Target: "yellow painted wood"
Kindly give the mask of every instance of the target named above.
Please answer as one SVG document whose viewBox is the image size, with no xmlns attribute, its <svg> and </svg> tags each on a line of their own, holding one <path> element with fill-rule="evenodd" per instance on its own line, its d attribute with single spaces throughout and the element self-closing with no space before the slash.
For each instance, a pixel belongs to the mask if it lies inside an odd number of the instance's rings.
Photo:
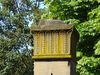
<svg viewBox="0 0 100 75">
<path fill-rule="evenodd" d="M 71 55 L 51 55 L 53 56 L 49 55 L 48 56 L 42 55 L 38 56 L 40 55 L 36 56 L 32 56 L 33 59 L 43 59 L 56 58 L 71 58 Z"/>
</svg>

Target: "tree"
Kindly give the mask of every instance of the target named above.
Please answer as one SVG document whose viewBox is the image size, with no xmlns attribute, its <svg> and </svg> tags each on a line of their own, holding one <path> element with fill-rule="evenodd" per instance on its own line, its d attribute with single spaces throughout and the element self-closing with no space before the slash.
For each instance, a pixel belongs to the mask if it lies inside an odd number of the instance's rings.
<svg viewBox="0 0 100 75">
<path fill-rule="evenodd" d="M 80 34 L 81 32 L 81 37 L 78 47 L 79 49 L 78 50 L 82 52 L 84 56 L 82 57 L 81 58 L 78 62 L 78 64 L 77 68 L 78 72 L 80 72 L 81 75 L 85 75 L 83 74 L 86 73 L 86 75 L 90 75 L 88 74 L 95 75 L 99 75 L 100 73 L 100 68 L 99 70 L 100 62 L 99 64 L 100 59 L 99 54 L 100 56 L 99 51 L 100 53 L 100 42 L 99 44 L 100 38 L 100 33 L 99 28 L 100 30 L 99 22 L 100 20 L 98 16 L 99 16 L 100 5 L 99 7 L 98 5 L 98 7 L 94 9 L 90 12 L 88 14 L 89 17 L 87 18 L 89 18 L 88 21 L 84 22 L 80 24 L 81 26 L 79 28 Z M 81 66 L 81 67 L 78 66 L 82 65 Z"/>
<path fill-rule="evenodd" d="M 78 30 L 80 34 L 80 38 L 77 48 L 77 75 L 99 75 L 100 73 L 100 62 L 99 64 L 100 56 L 99 58 L 100 54 L 99 55 L 100 51 L 100 27 L 99 22 L 100 24 L 100 17 L 99 19 L 100 13 L 99 15 L 100 9 L 100 1 L 98 0 L 66 0 L 68 1 L 64 0 L 45 0 L 45 1 L 47 8 L 47 12 L 42 16 L 45 18 L 54 19 L 58 19 L 62 20 L 67 23 L 70 24 L 74 24 Z"/>
<path fill-rule="evenodd" d="M 35 24 L 37 20 L 38 22 L 39 17 L 40 16 L 36 14 L 39 13 L 40 15 L 40 7 L 39 9 L 40 3 L 43 1 L 41 0 L 0 0 L 0 75 L 32 75 L 33 70 L 32 67 L 33 66 L 31 54 L 32 50 L 27 47 L 33 43 L 30 43 L 32 37 L 30 33 L 30 29 L 28 25 L 33 21 Z M 37 16 L 38 16 L 38 18 L 33 18 Z"/>
</svg>

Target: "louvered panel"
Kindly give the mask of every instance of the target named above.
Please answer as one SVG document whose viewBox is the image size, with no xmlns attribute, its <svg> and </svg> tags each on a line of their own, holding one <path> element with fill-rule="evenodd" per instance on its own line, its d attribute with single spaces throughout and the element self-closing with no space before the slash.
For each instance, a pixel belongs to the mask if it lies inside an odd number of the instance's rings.
<svg viewBox="0 0 100 75">
<path fill-rule="evenodd" d="M 49 54 L 51 54 L 52 50 L 52 33 L 49 33 L 49 37 L 48 38 L 49 42 L 48 49 Z"/>
<path fill-rule="evenodd" d="M 54 35 L 54 54 L 58 54 L 59 50 L 58 52 L 58 39 L 59 41 L 58 36 L 58 32 L 55 32 Z"/>
<path fill-rule="evenodd" d="M 37 35 L 38 34 L 34 33 L 34 55 L 38 54 L 37 53 L 37 46 L 38 48 L 37 44 L 38 40 L 37 39 Z"/>
<path fill-rule="evenodd" d="M 66 53 L 68 53 L 68 46 L 67 39 L 68 41 L 67 36 L 67 32 L 64 32 L 63 35 L 63 51 L 64 55 Z"/>
<path fill-rule="evenodd" d="M 65 51 L 67 51 L 67 47 L 66 40 L 66 32 L 64 32 L 66 31 L 62 32 L 63 39 L 62 44 L 63 45 L 62 54 L 65 54 Z"/>
<path fill-rule="evenodd" d="M 44 33 L 42 33 L 40 34 L 41 38 L 41 52 L 40 52 L 42 56 L 45 52 L 45 40 Z"/>
<path fill-rule="evenodd" d="M 49 46 L 49 41 L 50 43 L 49 37 L 50 37 L 49 33 L 44 32 L 44 53 L 45 55 L 49 53 L 48 49 L 49 50 L 49 48 L 48 48 Z"/>
<path fill-rule="evenodd" d="M 56 55 L 54 56 L 58 55 L 61 55 L 70 54 L 70 43 L 71 33 L 69 33 L 65 31 L 62 32 L 62 31 L 57 32 L 57 31 L 53 32 L 36 32 L 34 35 L 34 47 L 35 51 L 34 49 L 34 55 L 40 55 L 38 56 L 43 55 L 49 56 Z"/>
<path fill-rule="evenodd" d="M 70 54 L 70 50 L 71 38 L 71 33 L 67 33 L 67 38 L 66 42 L 67 46 L 67 53 Z"/>
<path fill-rule="evenodd" d="M 54 32 L 51 32 L 51 36 L 52 40 L 51 45 L 52 43 L 51 48 L 51 54 L 53 54 L 55 46 L 54 34 Z"/>
<path fill-rule="evenodd" d="M 38 46 L 37 54 L 40 55 L 41 53 L 41 46 L 42 48 L 41 44 L 42 46 L 42 41 L 41 34 L 42 33 L 38 32 L 38 38 L 37 36 L 38 43 L 37 48 Z"/>
<path fill-rule="evenodd" d="M 58 47 L 58 53 L 61 54 L 63 53 L 62 49 L 63 51 L 63 36 L 62 32 L 59 32 L 59 36 L 58 45 L 59 49 Z"/>
<path fill-rule="evenodd" d="M 50 43 L 49 37 L 49 33 L 45 33 L 45 45 L 46 45 L 45 47 L 46 53 L 44 53 L 48 55 L 49 53 L 49 41 Z"/>
</svg>

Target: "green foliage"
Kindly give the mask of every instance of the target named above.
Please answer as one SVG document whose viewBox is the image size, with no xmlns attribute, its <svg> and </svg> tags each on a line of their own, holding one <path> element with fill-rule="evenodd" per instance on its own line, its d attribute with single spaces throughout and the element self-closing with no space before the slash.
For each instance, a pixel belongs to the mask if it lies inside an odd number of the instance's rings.
<svg viewBox="0 0 100 75">
<path fill-rule="evenodd" d="M 100 17 L 99 19 L 100 15 L 100 1 L 98 0 L 66 0 L 68 1 L 64 0 L 45 0 L 45 2 L 47 6 L 47 11 L 48 11 L 50 12 L 46 12 L 43 16 L 44 18 L 55 19 L 59 19 L 64 21 L 65 23 L 70 24 L 74 24 L 79 32 L 80 36 L 80 38 L 79 42 L 77 46 L 77 75 L 99 75 L 100 73 L 100 56 L 99 58 L 100 52 L 100 41 L 99 43 L 100 37 Z"/>
<path fill-rule="evenodd" d="M 100 13 L 99 15 L 100 9 L 99 11 L 100 7 L 99 5 L 98 7 L 94 9 L 89 12 L 88 13 L 88 21 L 86 21 L 77 25 L 77 27 L 80 33 L 80 38 L 81 36 L 80 41 L 78 47 L 77 51 L 78 50 L 84 53 L 82 54 L 84 55 L 78 62 L 77 67 L 77 71 L 79 74 L 80 75 L 99 75 L 100 73 L 100 68 L 99 70 L 100 62 L 99 64 L 100 58 L 97 56 L 94 55 L 99 55 L 100 49 L 99 45 L 100 45 L 98 40 L 100 40 L 100 24 L 99 26 L 100 19 L 99 17 Z M 83 57 L 85 56 L 90 56 L 88 57 Z M 96 57 L 98 58 L 95 58 Z"/>
<path fill-rule="evenodd" d="M 100 39 L 95 46 L 96 47 L 95 54 L 96 55 L 100 55 Z"/>
<path fill-rule="evenodd" d="M 68 1 L 64 0 L 45 0 L 45 1 L 47 5 L 49 13 L 48 11 L 47 15 L 48 13 L 48 18 L 57 19 L 65 20 L 70 19 L 76 19 L 82 21 L 86 21 L 87 20 L 87 16 L 88 12 L 92 10 L 94 8 L 98 7 L 99 3 L 99 1 L 97 0 L 66 0 Z"/>
<path fill-rule="evenodd" d="M 77 58 L 81 58 L 83 55 L 84 54 L 80 51 L 77 51 L 77 55 L 76 53 Z"/>
<path fill-rule="evenodd" d="M 32 65 L 30 63 L 30 60 L 32 60 L 28 56 L 24 55 L 11 51 L 10 52 L 6 53 L 6 56 L 5 56 L 6 59 L 4 63 L 3 68 L 2 70 L 0 70 L 0 74 L 2 74 L 2 75 L 25 75 L 25 72 L 27 67 L 29 70 L 28 70 L 28 73 L 26 73 L 26 75 L 29 74 L 31 75 L 32 73 L 31 73 L 31 70 L 32 68 L 30 68 L 28 64 Z M 29 60 L 28 59 L 29 59 Z M 30 73 L 31 73 L 31 74 Z"/>
<path fill-rule="evenodd" d="M 0 75 L 32 75 L 33 70 L 32 67 L 33 69 L 32 56 L 32 50 L 28 48 L 28 47 L 32 45 L 32 42 L 29 41 L 32 41 L 32 37 L 30 33 L 30 29 L 28 25 L 31 24 L 28 22 L 32 22 L 36 23 L 39 20 L 41 11 L 39 7 L 40 6 L 40 2 L 44 0 L 32 0 L 34 1 L 30 0 L 0 0 Z"/>
<path fill-rule="evenodd" d="M 77 26 L 78 29 L 80 33 L 81 38 L 80 41 L 79 46 L 79 50 L 80 48 L 82 52 L 83 51 L 85 55 L 93 55 L 94 53 L 94 47 L 97 42 L 100 38 L 99 35 L 100 37 L 100 32 L 99 28 L 100 30 L 100 25 L 99 24 L 100 20 L 98 16 L 99 16 L 99 12 L 97 14 L 97 10 L 98 12 L 100 7 L 100 6 L 95 9 L 93 9 L 90 13 L 89 11 L 89 16 L 88 14 L 89 18 L 88 21 L 86 21 L 78 25 Z M 95 14 L 95 17 L 92 16 Z"/>
<path fill-rule="evenodd" d="M 100 61 L 99 63 L 100 59 L 100 58 L 89 57 L 85 57 L 85 56 L 81 58 L 78 62 L 77 69 L 79 73 L 80 71 L 80 74 L 78 75 L 99 75 L 100 73 L 100 66 L 99 68 L 100 64 Z"/>
</svg>

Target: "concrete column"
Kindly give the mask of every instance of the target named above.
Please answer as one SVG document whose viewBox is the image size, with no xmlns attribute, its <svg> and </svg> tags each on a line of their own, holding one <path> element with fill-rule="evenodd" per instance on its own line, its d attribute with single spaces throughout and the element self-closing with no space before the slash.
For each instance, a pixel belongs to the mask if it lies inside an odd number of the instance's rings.
<svg viewBox="0 0 100 75">
<path fill-rule="evenodd" d="M 35 61 L 34 64 L 34 75 L 70 75 L 70 66 L 67 61 L 40 61 L 42 62 L 39 61 Z"/>
</svg>

